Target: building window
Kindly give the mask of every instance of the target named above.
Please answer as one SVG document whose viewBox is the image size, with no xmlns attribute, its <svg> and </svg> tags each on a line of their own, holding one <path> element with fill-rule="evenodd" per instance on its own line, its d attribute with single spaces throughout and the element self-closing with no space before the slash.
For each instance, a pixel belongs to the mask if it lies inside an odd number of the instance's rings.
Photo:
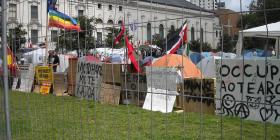
<svg viewBox="0 0 280 140">
<path fill-rule="evenodd" d="M 112 5 L 109 5 L 109 10 L 112 10 Z"/>
<path fill-rule="evenodd" d="M 31 38 L 32 44 L 38 43 L 38 30 L 31 30 Z"/>
<path fill-rule="evenodd" d="M 102 19 L 98 18 L 97 20 L 96 18 L 96 24 L 102 24 L 103 23 Z"/>
<path fill-rule="evenodd" d="M 97 45 L 100 46 L 102 45 L 102 32 L 97 32 Z"/>
<path fill-rule="evenodd" d="M 9 18 L 17 18 L 17 5 L 15 4 L 9 4 Z"/>
<path fill-rule="evenodd" d="M 175 32 L 175 26 L 173 25 L 171 25 L 171 30 L 170 28 L 171 32 Z"/>
<path fill-rule="evenodd" d="M 216 31 L 216 37 L 218 37 L 218 31 Z"/>
<path fill-rule="evenodd" d="M 147 41 L 151 42 L 151 23 L 148 23 L 147 26 Z"/>
<path fill-rule="evenodd" d="M 102 7 L 102 6 L 99 2 L 98 4 L 98 9 L 101 9 Z"/>
<path fill-rule="evenodd" d="M 83 16 L 83 12 L 85 11 L 82 10 L 78 10 L 78 17 L 79 17 Z"/>
<path fill-rule="evenodd" d="M 56 30 L 51 30 L 51 41 L 55 41 L 58 37 L 58 31 Z"/>
<path fill-rule="evenodd" d="M 200 38 L 202 42 L 204 42 L 204 38 L 203 37 L 204 33 L 203 28 L 201 28 L 200 33 Z"/>
<path fill-rule="evenodd" d="M 191 29 L 191 41 L 194 41 L 195 39 L 195 30 L 193 26 Z"/>
<path fill-rule="evenodd" d="M 114 24 L 113 20 L 109 20 L 108 19 L 107 24 Z"/>
<path fill-rule="evenodd" d="M 118 25 L 121 26 L 122 26 L 122 20 L 120 20 L 119 22 L 118 20 Z"/>
<path fill-rule="evenodd" d="M 164 27 L 161 23 L 159 26 L 159 30 L 160 38 L 164 38 Z"/>
<path fill-rule="evenodd" d="M 119 11 L 122 11 L 122 6 L 119 6 Z"/>
<path fill-rule="evenodd" d="M 35 20 L 33 19 L 38 20 L 38 7 L 36 6 L 31 6 L 31 19 L 32 19 Z"/>
</svg>

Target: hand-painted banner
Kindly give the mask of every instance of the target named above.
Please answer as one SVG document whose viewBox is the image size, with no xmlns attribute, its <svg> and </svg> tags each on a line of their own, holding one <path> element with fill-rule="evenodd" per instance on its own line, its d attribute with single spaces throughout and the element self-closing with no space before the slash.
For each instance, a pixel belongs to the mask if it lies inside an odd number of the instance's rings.
<svg viewBox="0 0 280 140">
<path fill-rule="evenodd" d="M 78 62 L 77 66 L 76 83 L 76 89 L 75 96 L 87 99 L 93 99 L 98 100 L 99 96 L 100 89 L 102 80 L 102 63 L 91 62 L 87 62 L 83 59 L 79 59 Z"/>
<path fill-rule="evenodd" d="M 273 123 L 280 123 L 280 60 L 267 60 L 267 63 L 264 59 L 262 60 L 244 60 L 244 65 L 242 59 L 224 59 L 221 64 L 221 60 L 216 60 L 217 71 L 216 78 L 217 83 L 216 93 L 216 113 L 228 116 L 237 116 L 245 119 L 259 121 L 265 121 Z"/>
</svg>

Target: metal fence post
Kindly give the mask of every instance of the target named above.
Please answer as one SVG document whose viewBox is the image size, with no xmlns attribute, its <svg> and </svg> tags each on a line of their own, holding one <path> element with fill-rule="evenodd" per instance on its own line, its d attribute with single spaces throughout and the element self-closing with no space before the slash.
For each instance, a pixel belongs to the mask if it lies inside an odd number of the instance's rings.
<svg viewBox="0 0 280 140">
<path fill-rule="evenodd" d="M 7 23 L 7 5 L 6 0 L 2 0 L 2 40 L 3 58 L 3 62 L 4 78 L 4 105 L 6 124 L 6 130 L 7 140 L 11 140 L 11 131 L 10 122 L 9 105 L 9 99 L 8 75 L 7 58 Z"/>
</svg>

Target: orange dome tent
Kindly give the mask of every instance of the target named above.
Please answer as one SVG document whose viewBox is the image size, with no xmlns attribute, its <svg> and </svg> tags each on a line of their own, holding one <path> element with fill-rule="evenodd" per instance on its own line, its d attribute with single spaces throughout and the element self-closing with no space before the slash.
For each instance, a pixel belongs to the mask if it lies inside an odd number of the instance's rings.
<svg viewBox="0 0 280 140">
<path fill-rule="evenodd" d="M 154 67 L 182 67 L 183 65 L 183 74 L 184 78 L 200 78 L 201 76 L 204 77 L 201 75 L 201 71 L 197 68 L 195 64 L 192 63 L 190 59 L 184 56 L 175 54 L 168 54 L 164 56 L 155 61 L 152 65 Z"/>
</svg>

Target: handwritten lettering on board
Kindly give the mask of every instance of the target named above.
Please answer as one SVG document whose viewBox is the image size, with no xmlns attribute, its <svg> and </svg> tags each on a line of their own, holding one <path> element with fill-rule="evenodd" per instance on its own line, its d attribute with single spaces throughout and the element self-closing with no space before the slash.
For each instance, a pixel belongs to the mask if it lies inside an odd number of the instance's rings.
<svg viewBox="0 0 280 140">
<path fill-rule="evenodd" d="M 280 68 L 280 60 L 244 60 L 244 65 L 242 59 L 233 60 L 225 59 L 221 64 L 221 60 L 216 60 L 217 74 L 217 80 L 216 98 L 219 98 L 216 101 L 216 111 L 217 113 L 229 116 L 237 116 L 244 119 L 259 121 L 267 121 L 273 123 L 280 123 Z"/>
<path fill-rule="evenodd" d="M 87 99 L 93 99 L 97 100 L 98 98 L 99 93 L 101 85 L 102 79 L 102 63 L 91 62 L 87 62 L 79 58 L 77 66 L 76 83 L 76 89 L 75 96 Z"/>
</svg>

